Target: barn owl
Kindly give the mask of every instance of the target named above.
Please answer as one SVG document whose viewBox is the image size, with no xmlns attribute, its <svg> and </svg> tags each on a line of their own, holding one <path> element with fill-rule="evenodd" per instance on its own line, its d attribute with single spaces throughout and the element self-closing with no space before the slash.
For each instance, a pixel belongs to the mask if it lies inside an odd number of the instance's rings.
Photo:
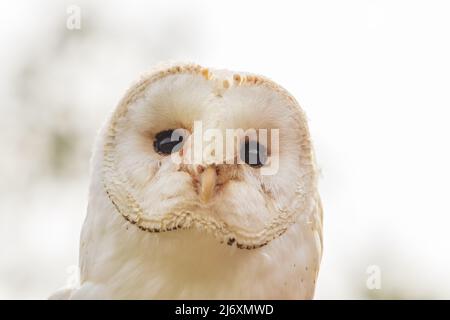
<svg viewBox="0 0 450 320">
<path fill-rule="evenodd" d="M 193 64 L 174 64 L 153 69 L 129 88 L 100 131 L 93 154 L 87 215 L 82 230 L 80 247 L 79 284 L 57 291 L 51 298 L 62 299 L 309 299 L 313 298 L 322 252 L 322 209 L 317 187 L 317 171 L 305 115 L 294 98 L 284 89 L 267 78 L 253 74 L 210 69 Z M 277 130 L 277 140 L 258 141 L 259 135 L 252 137 L 237 135 L 233 138 L 236 154 L 216 156 L 221 153 L 217 146 L 204 149 L 197 161 L 183 161 L 189 151 L 202 146 L 207 140 L 192 139 L 195 123 L 200 123 L 204 132 L 211 129 L 224 134 L 227 129 Z M 262 172 L 276 158 L 278 163 L 273 171 Z M 174 132 L 183 132 L 174 139 Z"/>
</svg>

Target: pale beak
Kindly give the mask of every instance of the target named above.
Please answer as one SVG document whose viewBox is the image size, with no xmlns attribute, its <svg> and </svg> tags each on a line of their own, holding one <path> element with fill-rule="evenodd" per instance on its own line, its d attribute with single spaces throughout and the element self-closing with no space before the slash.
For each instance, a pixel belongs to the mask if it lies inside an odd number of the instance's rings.
<svg viewBox="0 0 450 320">
<path fill-rule="evenodd" d="M 200 184 L 199 193 L 200 199 L 203 203 L 207 203 L 214 193 L 214 189 L 216 185 L 216 181 L 217 177 L 216 168 L 213 166 L 209 166 L 201 173 L 200 178 Z"/>
</svg>

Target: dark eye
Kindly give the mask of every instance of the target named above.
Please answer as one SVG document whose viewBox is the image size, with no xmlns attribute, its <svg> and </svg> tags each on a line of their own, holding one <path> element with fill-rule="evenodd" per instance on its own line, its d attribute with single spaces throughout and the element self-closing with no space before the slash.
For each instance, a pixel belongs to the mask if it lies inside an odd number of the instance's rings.
<svg viewBox="0 0 450 320">
<path fill-rule="evenodd" d="M 266 163 L 267 159 L 267 152 L 265 147 L 256 141 L 247 141 L 241 145 L 240 152 L 240 157 L 244 162 L 253 167 L 258 168 L 262 166 Z"/>
<path fill-rule="evenodd" d="M 184 136 L 180 130 L 169 129 L 169 130 L 162 131 L 156 134 L 154 141 L 154 148 L 156 152 L 167 155 L 177 151 L 181 149 L 184 140 Z"/>
</svg>

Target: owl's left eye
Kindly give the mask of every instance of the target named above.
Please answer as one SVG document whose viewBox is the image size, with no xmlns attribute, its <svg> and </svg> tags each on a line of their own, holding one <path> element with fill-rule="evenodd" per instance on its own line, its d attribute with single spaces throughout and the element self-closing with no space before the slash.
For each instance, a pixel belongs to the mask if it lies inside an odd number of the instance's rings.
<svg viewBox="0 0 450 320">
<path fill-rule="evenodd" d="M 162 131 L 156 134 L 154 141 L 154 148 L 156 152 L 167 155 L 180 150 L 183 145 L 184 136 L 180 130 L 169 129 L 169 130 Z"/>
<path fill-rule="evenodd" d="M 240 158 L 246 163 L 254 168 L 258 168 L 264 166 L 267 161 L 267 151 L 265 147 L 261 144 L 256 141 L 247 141 L 242 144 L 240 151 Z"/>
</svg>

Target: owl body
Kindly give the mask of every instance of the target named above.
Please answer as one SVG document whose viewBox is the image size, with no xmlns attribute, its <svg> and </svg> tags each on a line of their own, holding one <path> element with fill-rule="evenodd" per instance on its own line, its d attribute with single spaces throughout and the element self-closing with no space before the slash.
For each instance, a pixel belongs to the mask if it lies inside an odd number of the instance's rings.
<svg viewBox="0 0 450 320">
<path fill-rule="evenodd" d="M 316 167 L 305 118 L 296 101 L 282 88 L 265 78 L 253 75 L 207 69 L 196 65 L 182 64 L 160 68 L 146 75 L 129 90 L 100 131 L 92 160 L 91 182 L 87 216 L 82 230 L 80 248 L 80 284 L 56 293 L 53 298 L 84 299 L 309 299 L 313 297 L 322 251 L 322 209 L 316 187 Z M 278 169 L 264 176 L 262 169 L 269 164 L 248 165 L 220 162 L 216 153 L 207 148 L 206 156 L 196 162 L 177 162 L 161 148 L 157 138 L 169 129 L 180 128 L 193 135 L 193 121 L 201 121 L 204 128 L 224 132 L 228 128 L 279 129 L 278 146 L 272 141 L 266 144 L 269 163 L 275 162 L 275 150 L 278 154 Z M 172 153 L 183 159 L 193 146 L 185 142 L 183 148 Z"/>
</svg>

